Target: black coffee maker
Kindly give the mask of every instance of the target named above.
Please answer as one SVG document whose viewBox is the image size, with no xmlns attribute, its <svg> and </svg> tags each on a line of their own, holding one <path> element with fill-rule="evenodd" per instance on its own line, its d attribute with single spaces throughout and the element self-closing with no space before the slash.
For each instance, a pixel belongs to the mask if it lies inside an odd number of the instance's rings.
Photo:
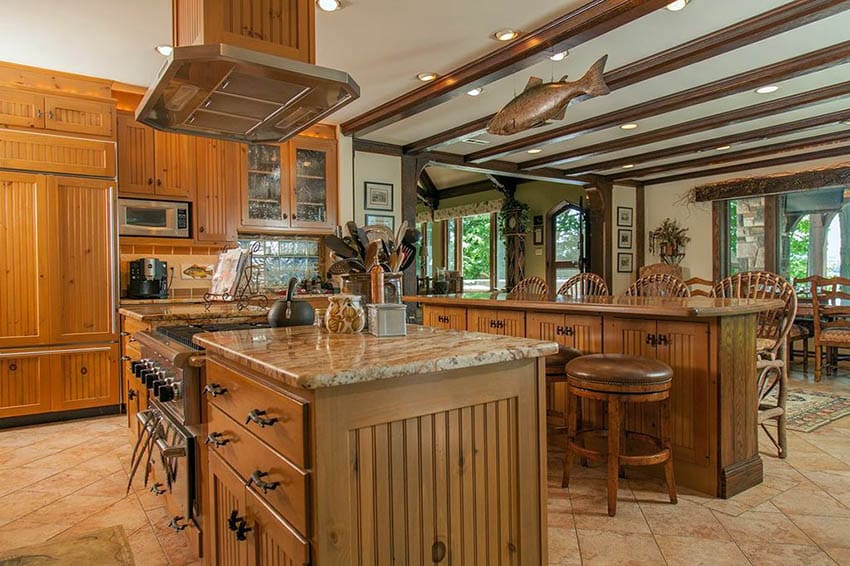
<svg viewBox="0 0 850 566">
<path fill-rule="evenodd" d="M 129 283 L 127 297 L 133 299 L 163 299 L 168 298 L 168 286 L 167 263 L 154 258 L 140 258 L 129 263 Z"/>
</svg>

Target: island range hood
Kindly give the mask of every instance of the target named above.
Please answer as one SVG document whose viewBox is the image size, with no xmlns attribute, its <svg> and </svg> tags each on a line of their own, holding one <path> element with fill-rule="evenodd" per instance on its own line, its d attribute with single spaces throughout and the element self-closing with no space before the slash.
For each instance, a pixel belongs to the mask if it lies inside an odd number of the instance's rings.
<svg viewBox="0 0 850 566">
<path fill-rule="evenodd" d="M 273 55 L 223 44 L 206 44 L 176 47 L 163 66 L 136 111 L 136 120 L 163 131 L 243 142 L 277 142 L 284 141 L 323 119 L 359 97 L 359 86 L 347 73 Z"/>
</svg>

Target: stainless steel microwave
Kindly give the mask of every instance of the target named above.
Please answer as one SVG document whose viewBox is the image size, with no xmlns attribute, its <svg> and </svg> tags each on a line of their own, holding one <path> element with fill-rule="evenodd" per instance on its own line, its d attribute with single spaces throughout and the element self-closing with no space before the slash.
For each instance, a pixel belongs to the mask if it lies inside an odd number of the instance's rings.
<svg viewBox="0 0 850 566">
<path fill-rule="evenodd" d="M 119 235 L 126 236 L 138 236 L 184 238 L 191 238 L 190 221 L 190 204 L 186 202 L 133 199 L 128 198 L 118 198 L 118 215 Z"/>
</svg>

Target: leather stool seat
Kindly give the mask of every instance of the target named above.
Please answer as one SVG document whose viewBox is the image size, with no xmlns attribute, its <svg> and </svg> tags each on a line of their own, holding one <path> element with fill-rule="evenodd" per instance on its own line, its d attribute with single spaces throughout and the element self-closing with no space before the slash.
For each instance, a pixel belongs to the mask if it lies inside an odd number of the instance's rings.
<svg viewBox="0 0 850 566">
<path fill-rule="evenodd" d="M 618 354 L 593 354 L 576 358 L 567 363 L 565 371 L 571 384 L 576 387 L 593 391 L 614 392 L 622 394 L 651 392 L 669 389 L 672 381 L 672 370 L 670 366 L 660 361 Z"/>
<path fill-rule="evenodd" d="M 545 360 L 547 376 L 561 377 L 565 380 L 564 370 L 567 363 L 583 355 L 579 350 L 566 346 L 560 345 L 558 353 L 546 357 Z"/>
</svg>

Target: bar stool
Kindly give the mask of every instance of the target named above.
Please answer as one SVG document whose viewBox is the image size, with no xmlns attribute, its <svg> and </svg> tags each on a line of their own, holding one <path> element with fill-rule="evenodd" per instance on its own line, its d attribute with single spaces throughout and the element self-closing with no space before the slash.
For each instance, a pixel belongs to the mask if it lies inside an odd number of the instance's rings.
<svg viewBox="0 0 850 566">
<path fill-rule="evenodd" d="M 619 469 L 624 465 L 641 466 L 663 463 L 671 503 L 677 503 L 677 499 L 672 460 L 672 447 L 670 427 L 670 392 L 672 381 L 672 368 L 663 362 L 632 356 L 609 354 L 593 354 L 579 357 L 567 363 L 565 370 L 568 387 L 568 439 L 562 487 L 568 487 L 575 454 L 594 461 L 607 461 L 608 514 L 613 517 L 616 513 Z M 661 402 L 660 425 L 660 438 L 642 433 L 626 431 L 622 416 L 624 403 L 644 403 Z M 607 403 L 608 428 L 579 429 L 578 409 L 581 397 Z M 607 437 L 607 452 L 585 448 L 585 437 L 593 435 Z M 648 444 L 653 451 L 637 453 L 629 449 L 630 439 L 635 444 Z"/>
<path fill-rule="evenodd" d="M 582 355 L 580 351 L 570 347 L 559 345 L 559 352 L 545 358 L 545 372 L 547 385 L 558 383 L 566 383 L 565 367 L 568 362 Z M 549 428 L 554 432 L 562 432 L 566 430 L 568 414 L 557 411 L 550 406 L 547 406 L 547 417 L 563 419 L 563 426 L 556 426 Z"/>
</svg>

